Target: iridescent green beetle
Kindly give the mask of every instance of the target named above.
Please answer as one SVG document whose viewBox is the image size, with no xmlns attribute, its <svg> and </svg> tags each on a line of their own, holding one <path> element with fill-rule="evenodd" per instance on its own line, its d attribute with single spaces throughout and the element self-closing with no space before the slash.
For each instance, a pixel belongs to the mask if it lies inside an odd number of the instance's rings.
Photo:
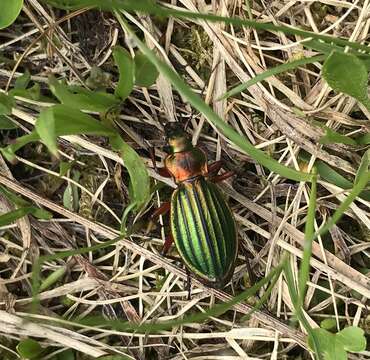
<svg viewBox="0 0 370 360">
<path fill-rule="evenodd" d="M 165 168 L 156 168 L 162 176 L 172 177 L 178 186 L 172 195 L 171 202 L 165 203 L 152 214 L 152 219 L 170 210 L 170 221 L 172 236 L 167 237 L 163 252 L 167 252 L 173 240 L 181 257 L 188 269 L 200 280 L 207 285 L 218 288 L 224 287 L 229 281 L 233 274 L 238 250 L 238 243 L 235 222 L 231 211 L 223 195 L 214 183 L 225 179 L 234 173 L 228 172 L 221 175 L 216 175 L 222 166 L 220 161 L 208 165 L 206 155 L 201 149 L 194 147 L 179 123 L 172 122 L 166 125 L 165 130 L 166 136 L 172 152 L 165 158 Z"/>
</svg>

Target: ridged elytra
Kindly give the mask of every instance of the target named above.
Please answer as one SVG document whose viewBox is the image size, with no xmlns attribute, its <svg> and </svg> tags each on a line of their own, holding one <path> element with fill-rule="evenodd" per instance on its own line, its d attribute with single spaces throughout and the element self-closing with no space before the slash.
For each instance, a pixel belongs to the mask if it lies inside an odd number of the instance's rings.
<svg viewBox="0 0 370 360">
<path fill-rule="evenodd" d="M 171 122 L 165 126 L 165 133 L 171 150 L 165 161 L 165 167 L 156 170 L 162 175 L 173 178 L 177 185 L 177 189 L 173 192 L 170 203 L 165 203 L 153 214 L 152 218 L 164 213 L 170 209 L 170 221 L 172 237 L 167 238 L 164 249 L 168 249 L 173 239 L 180 255 L 187 268 L 201 281 L 209 286 L 220 288 L 224 287 L 229 281 L 233 274 L 238 250 L 238 241 L 234 217 L 221 191 L 214 182 L 230 177 L 231 173 L 217 175 L 222 163 L 218 162 L 209 165 L 205 154 L 200 148 L 194 147 L 180 124 Z"/>
</svg>

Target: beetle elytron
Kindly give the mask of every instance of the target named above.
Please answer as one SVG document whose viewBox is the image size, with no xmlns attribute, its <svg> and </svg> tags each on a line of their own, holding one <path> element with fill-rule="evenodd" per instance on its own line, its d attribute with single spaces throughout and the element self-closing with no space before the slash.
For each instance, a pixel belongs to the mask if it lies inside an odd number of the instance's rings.
<svg viewBox="0 0 370 360">
<path fill-rule="evenodd" d="M 220 161 L 208 165 L 206 155 L 201 149 L 194 147 L 180 124 L 172 121 L 165 126 L 166 136 L 172 152 L 165 158 L 165 168 L 156 168 L 154 158 L 153 160 L 154 166 L 162 176 L 172 177 L 178 186 L 172 195 L 171 202 L 165 203 L 153 213 L 152 219 L 170 210 L 170 221 L 172 236 L 167 237 L 163 252 L 167 252 L 173 240 L 181 257 L 187 267 L 200 280 L 207 285 L 218 288 L 225 286 L 233 275 L 238 249 L 238 243 L 235 222 L 231 211 L 222 194 L 214 182 L 225 179 L 234 173 L 230 172 L 220 175 L 216 175 L 222 166 Z"/>
</svg>

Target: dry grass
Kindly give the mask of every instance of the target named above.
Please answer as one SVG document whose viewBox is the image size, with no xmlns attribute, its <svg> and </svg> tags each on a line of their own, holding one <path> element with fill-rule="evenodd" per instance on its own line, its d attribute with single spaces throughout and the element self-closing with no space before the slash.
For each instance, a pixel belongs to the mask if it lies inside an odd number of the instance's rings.
<svg viewBox="0 0 370 360">
<path fill-rule="evenodd" d="M 267 303 L 246 322 L 239 321 L 257 300 L 237 305 L 224 315 L 199 324 L 186 324 L 158 334 L 120 332 L 98 327 L 76 326 L 67 323 L 68 319 L 102 314 L 110 319 L 120 319 L 138 323 L 182 318 L 186 314 L 205 311 L 215 302 L 227 300 L 250 284 L 243 252 L 239 255 L 233 283 L 222 291 L 208 288 L 193 279 L 191 300 L 187 300 L 186 275 L 181 263 L 159 256 L 165 233 L 159 228 L 144 236 L 148 212 L 130 220 L 136 229 L 131 236 L 104 250 L 43 263 L 42 277 L 62 268 L 66 270 L 61 280 L 40 294 L 41 305 L 38 314 L 31 314 L 31 268 L 39 256 L 97 244 L 117 236 L 122 212 L 128 202 L 128 177 L 120 157 L 106 147 L 105 139 L 95 137 L 66 136 L 60 139 L 60 154 L 63 161 L 74 161 L 81 175 L 77 179 L 73 170 L 59 177 L 58 163 L 39 143 L 19 151 L 16 165 L 7 164 L 0 156 L 0 184 L 54 212 L 54 220 L 41 222 L 27 216 L 0 231 L 0 354 L 3 359 L 16 359 L 15 346 L 23 337 L 33 337 L 52 350 L 41 359 L 51 359 L 64 348 L 77 349 L 76 359 L 123 353 L 137 359 L 283 359 L 311 358 L 306 349 L 304 330 L 293 323 L 293 308 L 284 278 L 279 280 Z M 334 94 L 320 76 L 320 63 L 306 66 L 282 75 L 271 77 L 237 97 L 216 102 L 217 98 L 232 86 L 246 81 L 270 67 L 315 53 L 302 47 L 300 37 L 210 23 L 151 18 L 144 15 L 127 15 L 131 22 L 144 32 L 146 42 L 171 63 L 193 89 L 201 94 L 221 117 L 256 146 L 285 164 L 298 169 L 302 168 L 301 151 L 309 153 L 308 171 L 316 159 L 322 160 L 350 179 L 356 172 L 361 152 L 342 144 L 318 146 L 318 139 L 325 133 L 320 124 L 349 135 L 368 131 L 370 115 L 364 107 L 343 94 Z M 238 226 L 239 239 L 248 252 L 253 273 L 257 278 L 262 277 L 288 252 L 292 257 L 293 270 L 296 276 L 302 252 L 308 196 L 306 184 L 295 184 L 277 175 L 266 175 L 266 171 L 209 126 L 201 114 L 197 114 L 173 92 L 168 81 L 161 75 L 150 89 L 136 88 L 123 106 L 118 126 L 124 137 L 150 166 L 148 147 L 163 145 L 162 121 L 191 119 L 189 128 L 195 141 L 207 151 L 210 159 L 224 159 L 226 170 L 236 170 L 239 176 L 220 186 L 229 197 Z M 9 88 L 26 68 L 46 92 L 47 75 L 52 73 L 70 83 L 84 84 L 93 66 L 98 66 L 117 79 L 110 52 L 119 43 L 134 51 L 132 41 L 126 37 L 111 14 L 92 11 L 71 12 L 67 15 L 36 0 L 27 0 L 21 17 L 13 26 L 0 32 L 0 83 L 2 89 Z M 305 315 L 314 328 L 324 319 L 334 318 L 338 327 L 353 325 L 369 330 L 367 307 L 370 296 L 369 263 L 369 203 L 359 198 L 340 223 L 324 238 L 319 237 L 313 248 L 311 277 L 305 302 Z M 299 27 L 318 33 L 333 34 L 356 42 L 368 38 L 370 23 L 370 1 L 272 1 L 250 2 L 250 10 L 244 1 L 203 1 L 181 0 L 168 2 L 171 7 L 203 12 L 211 11 L 224 16 L 249 16 L 256 20 Z M 40 108 L 52 105 L 47 101 L 34 101 L 19 97 L 11 118 L 23 129 L 16 132 L 0 132 L 2 143 L 31 130 Z M 344 190 L 320 179 L 315 227 L 319 228 L 347 194 Z M 80 188 L 79 205 L 74 212 L 63 208 L 62 196 L 68 182 Z M 162 190 L 153 197 L 152 205 L 156 206 L 170 195 L 170 191 Z M 14 208 L 0 195 L 1 213 Z M 149 170 L 153 179 L 173 186 L 172 182 Z M 352 358 L 368 358 L 370 352 Z"/>
</svg>

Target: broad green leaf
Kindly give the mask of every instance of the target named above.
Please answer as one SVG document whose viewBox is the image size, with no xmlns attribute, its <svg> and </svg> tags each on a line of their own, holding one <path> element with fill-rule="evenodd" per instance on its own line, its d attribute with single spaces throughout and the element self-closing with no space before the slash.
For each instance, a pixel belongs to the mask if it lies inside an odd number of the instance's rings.
<svg viewBox="0 0 370 360">
<path fill-rule="evenodd" d="M 0 115 L 10 115 L 15 103 L 13 97 L 0 92 Z M 1 10 L 0 12 L 1 14 Z"/>
<path fill-rule="evenodd" d="M 68 183 L 63 193 L 63 206 L 67 209 L 72 211 L 74 210 L 73 205 L 73 196 L 72 187 L 70 183 Z"/>
<path fill-rule="evenodd" d="M 39 84 L 37 83 L 36 82 L 33 86 L 27 89 L 13 89 L 9 91 L 9 94 L 13 96 L 16 96 L 23 97 L 28 99 L 35 100 L 35 101 L 40 100 L 41 96 L 41 92 L 40 94 L 41 89 Z"/>
<path fill-rule="evenodd" d="M 40 138 L 54 155 L 57 155 L 57 149 L 56 140 L 58 136 L 68 135 L 83 134 L 106 135 L 112 135 L 113 130 L 106 127 L 100 122 L 96 120 L 92 117 L 76 109 L 74 109 L 64 105 L 56 105 L 47 109 L 46 109 L 41 112 L 35 124 L 35 128 Z"/>
<path fill-rule="evenodd" d="M 18 16 L 22 8 L 23 4 L 23 0 L 1 0 L 0 22 L 0 29 L 6 28 L 14 22 Z"/>
<path fill-rule="evenodd" d="M 0 130 L 9 130 L 18 128 L 19 127 L 8 118 L 4 115 L 0 115 Z"/>
<path fill-rule="evenodd" d="M 141 53 L 137 53 L 134 58 L 135 66 L 135 84 L 139 86 L 145 87 L 149 87 L 154 84 L 159 74 L 156 68 L 152 63 L 145 55 Z"/>
<path fill-rule="evenodd" d="M 315 341 L 317 341 L 319 346 L 318 346 L 321 356 L 324 356 L 324 360 L 347 360 L 346 354 L 343 348 L 336 349 L 335 344 L 335 335 L 331 333 L 324 329 L 316 328 L 312 330 L 314 335 Z M 308 344 L 311 349 L 314 350 L 313 337 L 308 335 Z"/>
<path fill-rule="evenodd" d="M 357 144 L 356 140 L 353 139 L 349 137 L 338 133 L 327 127 L 325 127 L 326 133 L 326 134 L 319 139 L 319 143 L 324 144 L 339 143 L 356 146 Z"/>
<path fill-rule="evenodd" d="M 56 121 L 56 117 L 54 113 L 54 106 L 41 112 L 37 120 L 35 125 L 35 129 L 40 138 L 44 143 L 52 154 L 56 156 L 58 155 L 57 150 L 57 136 L 55 126 Z"/>
<path fill-rule="evenodd" d="M 326 318 L 320 322 L 320 327 L 323 329 L 328 330 L 335 329 L 337 323 L 335 318 Z"/>
<path fill-rule="evenodd" d="M 68 86 L 63 83 L 58 81 L 55 77 L 51 76 L 49 78 L 49 86 L 51 90 L 61 103 L 75 109 L 82 110 L 92 111 L 97 112 L 104 112 L 108 110 L 112 107 L 116 106 L 120 103 L 113 95 L 105 92 L 96 92 L 77 86 Z"/>
<path fill-rule="evenodd" d="M 324 63 L 322 70 L 322 75 L 329 85 L 333 90 L 347 94 L 358 100 L 370 109 L 370 102 L 368 96 L 368 76 L 367 69 L 363 62 L 359 58 L 354 55 L 340 52 L 332 52 L 331 54 Z"/>
<path fill-rule="evenodd" d="M 262 165 L 270 170 L 279 174 L 284 177 L 298 181 L 311 181 L 312 175 L 303 172 L 297 171 L 292 168 L 283 165 L 260 150 L 256 148 L 250 143 L 246 137 L 240 135 L 223 120 L 198 96 L 192 90 L 174 70 L 161 60 L 137 37 L 135 33 L 127 24 L 119 13 L 115 11 L 115 14 L 122 27 L 134 38 L 139 48 L 157 68 L 173 85 L 179 92 L 186 99 L 200 112 L 221 131 L 221 133 L 241 149 Z"/>
<path fill-rule="evenodd" d="M 0 149 L 2 153 L 8 160 L 12 160 L 16 151 L 27 143 L 34 141 L 42 140 L 52 153 L 57 154 L 57 137 L 65 135 L 88 134 L 109 136 L 112 143 L 112 147 L 119 151 L 123 159 L 125 167 L 128 169 L 132 186 L 132 197 L 131 202 L 136 204 L 136 210 L 147 202 L 150 197 L 150 179 L 145 165 L 137 153 L 120 138 L 116 133 L 114 129 L 106 126 L 92 117 L 78 110 L 62 105 L 56 105 L 41 112 L 35 124 L 35 131 L 30 134 L 17 139 L 16 143 L 9 146 L 4 149 Z"/>
<path fill-rule="evenodd" d="M 119 151 L 130 176 L 130 180 L 132 188 L 132 192 L 131 203 L 136 203 L 136 208 L 138 209 L 147 202 L 150 197 L 150 178 L 148 174 L 147 169 L 145 165 L 140 157 L 127 143 L 122 140 L 122 138 L 117 135 L 112 137 L 111 137 L 110 141 L 112 146 L 115 150 Z"/>
<path fill-rule="evenodd" d="M 43 350 L 40 344 L 36 341 L 32 339 L 29 338 L 24 340 L 20 341 L 16 348 L 18 353 L 25 359 L 31 359 L 31 360 L 39 358 L 39 357 L 43 351 Z"/>
<path fill-rule="evenodd" d="M 366 339 L 364 336 L 364 331 L 357 327 L 348 327 L 335 334 L 321 328 L 317 328 L 313 330 L 314 333 L 320 344 L 320 349 L 323 356 L 325 360 L 347 360 L 348 358 L 347 351 L 355 352 L 364 351 L 366 348 Z M 308 344 L 311 349 L 313 349 L 312 345 L 312 339 L 309 335 L 308 340 Z"/>
<path fill-rule="evenodd" d="M 116 46 L 113 51 L 113 56 L 117 67 L 119 71 L 119 80 L 116 87 L 115 91 L 115 95 L 123 100 L 124 100 L 129 96 L 132 91 L 134 84 L 135 68 L 135 64 L 129 52 L 120 46 Z"/>
<path fill-rule="evenodd" d="M 31 79 L 31 75 L 29 71 L 27 69 L 24 74 L 17 78 L 14 85 L 14 89 L 25 89 L 27 88 L 29 83 Z"/>
<path fill-rule="evenodd" d="M 83 134 L 104 135 L 108 136 L 114 134 L 114 130 L 107 127 L 102 123 L 93 118 L 93 117 L 78 110 L 70 108 L 64 105 L 56 105 L 42 111 L 41 112 L 36 122 L 35 130 L 28 134 L 17 138 L 16 142 L 4 148 L 0 148 L 0 150 L 4 157 L 9 161 L 13 161 L 15 156 L 15 152 L 27 144 L 42 139 L 51 151 L 56 151 L 56 136 Z"/>
<path fill-rule="evenodd" d="M 79 203 L 79 194 L 77 186 L 75 184 L 68 182 L 67 186 L 63 194 L 63 206 L 72 211 L 77 211 Z M 80 172 L 76 171 L 73 171 L 73 180 L 77 182 L 79 182 L 78 181 L 80 177 Z"/>
<path fill-rule="evenodd" d="M 366 339 L 364 335 L 364 331 L 358 327 L 350 326 L 352 327 L 347 327 L 342 330 L 336 334 L 336 339 L 338 343 L 342 344 L 343 348 L 348 351 L 354 352 L 358 352 L 366 350 Z"/>
</svg>

